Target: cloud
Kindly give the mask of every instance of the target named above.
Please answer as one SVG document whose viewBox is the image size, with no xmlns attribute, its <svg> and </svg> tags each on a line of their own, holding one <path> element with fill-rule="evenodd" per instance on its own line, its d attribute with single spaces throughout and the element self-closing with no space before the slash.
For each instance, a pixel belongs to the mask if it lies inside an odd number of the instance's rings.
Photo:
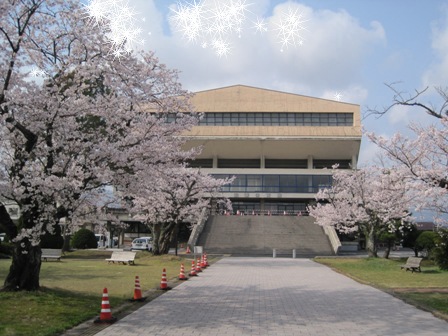
<svg viewBox="0 0 448 336">
<path fill-rule="evenodd" d="M 246 19 L 241 27 L 241 34 L 228 35 L 227 39 L 231 46 L 231 52 L 226 56 L 218 57 L 210 47 L 204 48 L 203 41 L 189 42 L 183 39 L 182 32 L 178 31 L 172 22 L 167 21 L 168 10 L 162 15 L 159 8 L 159 13 L 151 0 L 134 0 L 139 8 L 146 7 L 145 12 L 156 11 L 147 15 L 148 27 L 143 28 L 152 32 L 151 37 L 147 43 L 147 48 L 156 51 L 157 55 L 166 66 L 181 70 L 180 80 L 186 88 L 194 91 L 236 84 L 243 84 L 315 96 L 321 96 L 330 91 L 344 92 L 345 101 L 352 98 L 362 101 L 367 94 L 361 86 L 364 61 L 366 55 L 385 43 L 385 33 L 381 25 L 373 20 L 368 27 L 362 26 L 358 20 L 345 11 L 316 10 L 310 7 L 291 1 L 280 3 L 269 11 L 268 7 L 269 1 L 255 2 L 246 14 Z M 303 45 L 283 48 L 278 36 L 279 31 L 276 25 L 289 12 L 298 13 L 302 15 L 306 29 L 299 32 L 303 38 Z M 268 30 L 261 33 L 254 28 L 257 19 L 263 18 Z M 176 3 L 167 1 L 166 6 L 172 6 Z M 164 30 L 161 25 L 167 25 Z"/>
<path fill-rule="evenodd" d="M 341 97 L 340 100 L 342 102 L 347 102 L 355 104 L 362 105 L 366 100 L 368 96 L 368 90 L 360 85 L 350 85 L 337 91 L 333 90 L 325 90 L 321 96 L 321 98 L 335 100 L 335 95 L 339 93 Z"/>
<path fill-rule="evenodd" d="M 399 124 L 400 125 L 408 125 L 411 120 L 410 116 L 411 108 L 407 106 L 399 105 L 395 105 L 387 114 L 387 119 L 390 124 L 395 125 Z"/>
<path fill-rule="evenodd" d="M 364 135 L 362 139 L 361 146 L 360 155 L 358 159 L 358 167 L 360 168 L 368 166 L 370 166 L 373 164 L 382 165 L 378 162 L 382 160 L 381 159 L 383 155 L 382 150 L 375 144 L 371 142 Z"/>
<path fill-rule="evenodd" d="M 448 5 L 443 8 L 444 15 L 443 19 L 432 24 L 432 49 L 435 54 L 437 61 L 430 65 L 428 69 L 424 73 L 422 77 L 422 81 L 425 86 L 434 86 L 438 87 L 442 86 L 445 87 L 448 80 Z"/>
</svg>

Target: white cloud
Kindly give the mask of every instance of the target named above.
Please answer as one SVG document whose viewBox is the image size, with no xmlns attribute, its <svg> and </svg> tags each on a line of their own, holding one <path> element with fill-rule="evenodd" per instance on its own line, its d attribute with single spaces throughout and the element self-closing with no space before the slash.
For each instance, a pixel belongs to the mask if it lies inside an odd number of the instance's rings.
<svg viewBox="0 0 448 336">
<path fill-rule="evenodd" d="M 374 164 L 380 165 L 379 164 L 379 162 L 382 155 L 382 151 L 378 146 L 371 142 L 365 137 L 363 135 L 361 146 L 360 155 L 358 159 L 358 167 L 363 167 L 370 166 Z"/>
<path fill-rule="evenodd" d="M 164 33 L 161 27 L 166 21 L 161 22 L 161 12 L 150 13 L 157 10 L 151 0 L 134 0 L 147 14 L 148 29 L 153 33 L 147 43 L 148 49 L 155 50 L 161 61 L 171 68 L 175 68 L 181 71 L 181 81 L 186 88 L 194 91 L 236 84 L 243 84 L 315 96 L 321 96 L 326 92 L 334 91 L 343 92 L 344 100 L 356 99 L 356 103 L 363 101 L 367 92 L 361 88 L 363 63 L 366 55 L 385 42 L 385 33 L 379 22 L 371 22 L 369 27 L 364 27 L 346 11 L 315 10 L 310 7 L 294 2 L 285 2 L 276 6 L 268 17 L 264 17 L 269 30 L 261 34 L 253 28 L 255 19 L 266 14 L 268 1 L 256 2 L 249 9 L 240 37 L 235 34 L 228 37 L 232 46 L 231 54 L 218 58 L 210 48 L 202 48 L 201 43 L 189 43 L 183 39 L 181 32 L 175 32 L 171 23 L 171 34 Z M 302 14 L 307 29 L 303 31 L 304 45 L 295 47 L 290 47 L 280 52 L 281 47 L 272 23 L 289 8 Z M 167 7 L 175 3 L 167 1 Z"/>
<path fill-rule="evenodd" d="M 445 16 L 442 20 L 433 23 L 432 30 L 432 48 L 438 61 L 430 65 L 428 69 L 424 73 L 422 77 L 423 84 L 426 86 L 441 86 L 445 87 L 448 80 L 448 6 L 445 6 L 444 11 Z"/>
<path fill-rule="evenodd" d="M 337 90 L 325 90 L 321 96 L 321 98 L 335 100 L 335 96 L 338 92 L 341 96 L 340 101 L 342 102 L 346 102 L 361 105 L 365 102 L 368 96 L 368 90 L 360 85 L 350 85 L 345 88 L 340 88 Z"/>
<path fill-rule="evenodd" d="M 387 114 L 387 119 L 389 123 L 394 124 L 404 125 L 408 125 L 411 120 L 410 115 L 411 108 L 407 106 L 399 105 L 395 105 Z"/>
</svg>

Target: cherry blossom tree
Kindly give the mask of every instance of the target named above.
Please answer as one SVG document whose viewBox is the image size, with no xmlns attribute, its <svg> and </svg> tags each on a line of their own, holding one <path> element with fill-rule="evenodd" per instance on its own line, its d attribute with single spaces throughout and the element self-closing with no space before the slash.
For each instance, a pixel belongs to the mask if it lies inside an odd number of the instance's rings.
<svg viewBox="0 0 448 336">
<path fill-rule="evenodd" d="M 407 175 L 413 178 L 414 189 L 420 193 L 422 197 L 422 201 L 418 206 L 416 210 L 430 209 L 434 211 L 435 215 L 435 221 L 440 225 L 446 224 L 446 215 L 448 212 L 448 207 L 447 203 L 448 199 L 448 173 L 446 163 L 448 159 L 448 119 L 444 117 L 440 120 L 440 124 L 423 127 L 412 123 L 408 128 L 415 134 L 413 139 L 398 133 L 389 138 L 371 133 L 366 133 L 370 140 L 384 150 L 388 158 L 405 170 Z"/>
<path fill-rule="evenodd" d="M 377 239 L 384 232 L 395 232 L 397 220 L 401 223 L 398 230 L 413 223 L 409 210 L 416 200 L 415 195 L 411 192 L 406 175 L 402 170 L 370 167 L 357 170 L 333 170 L 333 184 L 331 188 L 320 190 L 316 196 L 317 204 L 308 207 L 310 215 L 316 218 L 317 224 L 324 226 L 333 226 L 339 231 L 343 233 L 360 232 L 365 236 L 368 255 L 372 257 L 377 257 Z"/>
<path fill-rule="evenodd" d="M 95 213 L 104 195 L 105 186 L 114 185 L 125 195 L 132 195 L 136 177 L 151 176 L 151 171 L 162 171 L 164 166 L 170 167 L 191 157 L 197 150 L 181 151 L 181 145 L 186 140 L 178 135 L 197 123 L 197 116 L 191 110 L 188 93 L 182 89 L 177 79 L 177 72 L 168 69 L 151 53 L 138 53 L 115 59 L 109 53 L 104 33 L 100 27 L 90 25 L 78 0 L 7 0 L 0 2 L 0 150 L 0 197 L 17 203 L 21 210 L 20 226 L 16 228 L 2 205 L 0 205 L 0 225 L 14 244 L 12 264 L 4 284 L 3 290 L 38 290 L 41 261 L 40 237 L 63 218 L 70 225 L 78 225 Z M 177 114 L 176 122 L 166 122 L 171 114 Z M 29 74 L 35 74 L 34 67 L 42 77 L 34 78 Z"/>
<path fill-rule="evenodd" d="M 381 116 L 390 111 L 392 107 L 399 105 L 418 108 L 423 112 L 435 118 L 438 122 L 428 126 L 423 126 L 413 123 L 408 126 L 411 132 L 411 136 L 406 136 L 400 133 L 395 134 L 391 137 L 384 137 L 371 132 L 366 132 L 367 137 L 384 151 L 393 164 L 398 165 L 405 170 L 407 175 L 414 179 L 414 189 L 422 195 L 422 201 L 416 210 L 426 209 L 433 210 L 435 222 L 441 225 L 447 225 L 448 202 L 448 173 L 447 169 L 448 155 L 448 88 L 436 88 L 442 102 L 439 107 L 429 103 L 422 102 L 422 96 L 428 89 L 417 91 L 413 94 L 407 94 L 396 89 L 393 85 L 388 85 L 394 93 L 393 103 L 388 107 L 382 110 L 369 109 L 372 114 Z"/>
<path fill-rule="evenodd" d="M 216 179 L 200 171 L 200 169 L 181 166 L 166 170 L 150 179 L 141 178 L 137 181 L 144 181 L 148 184 L 139 188 L 139 192 L 134 199 L 135 208 L 138 212 L 139 219 L 151 227 L 153 235 L 153 252 L 155 255 L 168 253 L 171 243 L 175 242 L 179 226 L 182 222 L 189 222 L 191 227 L 196 224 L 204 208 L 209 208 L 212 206 L 211 202 L 217 203 L 228 204 L 228 200 L 219 196 L 219 192 L 222 186 L 226 184 L 231 183 L 232 179 Z"/>
</svg>

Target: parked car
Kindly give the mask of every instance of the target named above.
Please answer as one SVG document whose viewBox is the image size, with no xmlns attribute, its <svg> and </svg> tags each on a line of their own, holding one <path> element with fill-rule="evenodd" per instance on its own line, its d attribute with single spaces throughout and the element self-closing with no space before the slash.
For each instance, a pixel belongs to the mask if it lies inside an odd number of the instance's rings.
<svg viewBox="0 0 448 336">
<path fill-rule="evenodd" d="M 136 238 L 132 241 L 131 250 L 146 250 L 151 252 L 152 250 L 152 237 L 138 237 L 140 238 Z"/>
<path fill-rule="evenodd" d="M 110 245 L 110 241 L 109 236 L 108 234 L 104 235 L 105 234 L 95 234 L 95 235 L 98 245 L 99 248 L 104 247 L 111 247 Z M 112 247 L 119 246 L 118 245 L 118 237 L 113 237 L 113 243 Z"/>
</svg>

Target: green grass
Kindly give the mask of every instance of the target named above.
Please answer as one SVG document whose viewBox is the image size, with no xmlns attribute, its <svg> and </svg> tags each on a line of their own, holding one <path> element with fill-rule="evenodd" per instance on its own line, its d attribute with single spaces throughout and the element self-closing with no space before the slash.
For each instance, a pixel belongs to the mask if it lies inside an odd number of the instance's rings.
<svg viewBox="0 0 448 336">
<path fill-rule="evenodd" d="M 315 261 L 326 265 L 337 271 L 354 279 L 359 282 L 364 283 L 388 292 L 405 301 L 418 307 L 432 312 L 438 316 L 448 320 L 448 271 L 442 271 L 436 266 L 432 262 L 424 260 L 421 265 L 422 273 L 401 270 L 400 265 L 405 264 L 406 258 L 401 259 L 365 258 L 316 258 Z"/>
<path fill-rule="evenodd" d="M 40 278 L 41 291 L 35 292 L 0 293 L 0 335 L 13 336 L 23 335 L 44 336 L 56 335 L 82 322 L 99 315 L 101 304 L 103 288 L 107 287 L 112 311 L 133 297 L 135 281 L 135 277 L 139 276 L 142 292 L 151 291 L 155 292 L 160 285 L 163 268 L 166 268 L 168 282 L 175 282 L 180 272 L 180 264 L 184 263 L 186 274 L 190 270 L 191 260 L 171 255 L 159 256 L 153 256 L 146 252 L 138 252 L 133 266 L 118 264 L 108 264 L 104 259 L 110 257 L 111 251 L 89 251 L 68 252 L 61 262 L 55 261 L 42 262 Z M 12 261 L 5 259 L 0 259 L 0 281 L 4 282 Z"/>
</svg>

